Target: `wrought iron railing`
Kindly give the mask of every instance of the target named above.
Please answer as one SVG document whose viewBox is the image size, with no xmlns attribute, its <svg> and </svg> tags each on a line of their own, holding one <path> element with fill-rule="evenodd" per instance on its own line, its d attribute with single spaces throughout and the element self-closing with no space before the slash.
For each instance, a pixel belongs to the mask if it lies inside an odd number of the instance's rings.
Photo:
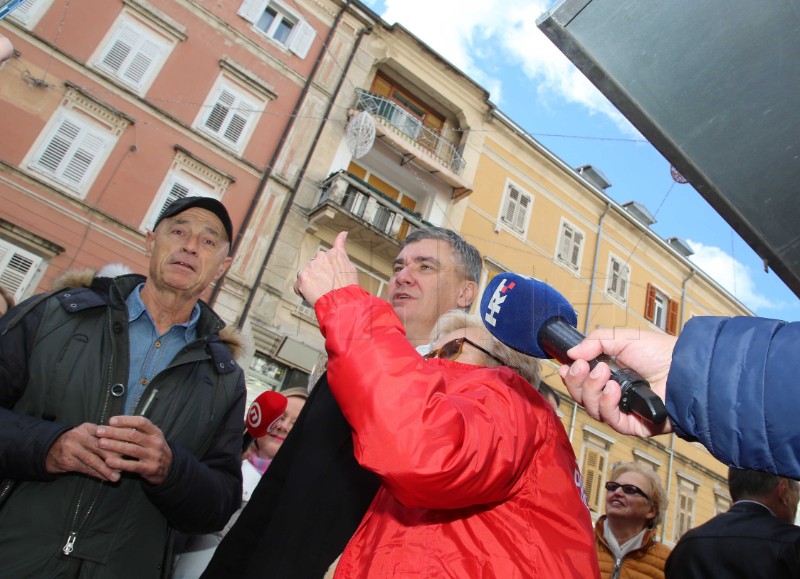
<svg viewBox="0 0 800 579">
<path fill-rule="evenodd" d="M 387 127 L 400 136 L 415 144 L 426 154 L 435 158 L 444 166 L 448 168 L 457 175 L 461 175 L 465 166 L 465 162 L 460 152 L 456 146 L 431 128 L 425 126 L 422 122 L 395 103 L 386 98 L 361 89 L 356 89 L 356 108 L 368 112 L 374 116 L 378 122 Z"/>
<path fill-rule="evenodd" d="M 427 225 L 418 215 L 404 208 L 395 201 L 356 177 L 342 170 L 330 175 L 323 183 L 322 194 L 317 207 L 333 203 L 369 228 L 377 231 L 398 242 L 402 241 L 409 232 Z M 310 212 L 315 213 L 316 208 Z"/>
</svg>

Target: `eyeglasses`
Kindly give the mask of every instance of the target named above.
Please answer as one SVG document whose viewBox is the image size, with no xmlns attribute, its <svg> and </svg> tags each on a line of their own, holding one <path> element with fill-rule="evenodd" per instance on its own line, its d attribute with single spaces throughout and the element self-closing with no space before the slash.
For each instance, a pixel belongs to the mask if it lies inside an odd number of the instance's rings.
<svg viewBox="0 0 800 579">
<path fill-rule="evenodd" d="M 439 358 L 449 360 L 456 360 L 461 354 L 465 343 L 470 345 L 497 362 L 501 365 L 507 366 L 508 364 L 492 354 L 487 350 L 465 337 L 458 338 L 444 344 L 440 347 L 423 356 L 427 359 L 434 358 Z"/>
<path fill-rule="evenodd" d="M 621 487 L 625 494 L 630 495 L 638 494 L 642 496 L 649 501 L 649 496 L 645 493 L 638 487 L 632 484 L 621 484 L 614 481 L 610 481 L 605 484 L 606 491 L 610 492 L 614 492 Z"/>
</svg>

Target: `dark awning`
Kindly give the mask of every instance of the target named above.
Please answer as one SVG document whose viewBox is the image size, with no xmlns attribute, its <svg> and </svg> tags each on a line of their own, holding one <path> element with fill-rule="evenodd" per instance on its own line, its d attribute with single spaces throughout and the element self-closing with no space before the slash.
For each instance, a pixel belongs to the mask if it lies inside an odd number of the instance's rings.
<svg viewBox="0 0 800 579">
<path fill-rule="evenodd" d="M 748 243 L 799 297 L 800 293 L 800 84 L 800 2 L 796 0 L 771 0 L 764 2 L 737 0 L 565 0 L 539 19 L 538 26 L 568 58 L 585 74 Z"/>
</svg>

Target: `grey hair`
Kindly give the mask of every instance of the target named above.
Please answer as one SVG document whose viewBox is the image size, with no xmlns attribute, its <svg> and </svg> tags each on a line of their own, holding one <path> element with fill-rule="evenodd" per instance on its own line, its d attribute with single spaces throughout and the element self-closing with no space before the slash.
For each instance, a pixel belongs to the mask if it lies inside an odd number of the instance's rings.
<svg viewBox="0 0 800 579">
<path fill-rule="evenodd" d="M 621 475 L 627 472 L 635 472 L 640 474 L 648 480 L 651 488 L 648 494 L 650 503 L 656 506 L 657 510 L 656 516 L 650 520 L 648 525 L 651 529 L 657 527 L 662 521 L 668 507 L 668 499 L 666 491 L 659 476 L 653 469 L 636 462 L 623 462 L 617 464 L 613 469 L 609 480 L 614 481 Z M 646 492 L 648 489 L 641 489 Z"/>
<path fill-rule="evenodd" d="M 459 309 L 454 309 L 445 313 L 438 319 L 431 337 L 434 342 L 441 336 L 459 330 L 469 328 L 480 329 L 484 337 L 480 340 L 479 344 L 504 363 L 515 370 L 536 389 L 540 381 L 540 364 L 538 359 L 520 353 L 503 344 L 488 332 L 479 317 Z M 488 359 L 487 366 L 496 366 L 495 360 Z"/>
<path fill-rule="evenodd" d="M 479 282 L 482 268 L 482 259 L 478 250 L 457 233 L 445 228 L 430 226 L 429 227 L 417 229 L 408 234 L 405 238 L 402 245 L 403 248 L 412 243 L 428 239 L 446 241 L 451 245 L 454 258 L 468 281 Z"/>
</svg>

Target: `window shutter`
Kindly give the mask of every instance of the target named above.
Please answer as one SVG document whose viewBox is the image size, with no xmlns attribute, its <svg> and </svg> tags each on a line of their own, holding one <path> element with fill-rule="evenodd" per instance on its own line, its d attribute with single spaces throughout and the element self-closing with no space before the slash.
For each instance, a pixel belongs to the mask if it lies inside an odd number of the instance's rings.
<svg viewBox="0 0 800 579">
<path fill-rule="evenodd" d="M 91 131 L 67 119 L 63 119 L 36 162 L 37 165 L 53 175 L 59 181 L 74 188 L 78 188 L 83 184 L 90 169 L 100 153 L 105 149 L 108 141 L 103 135 Z"/>
<path fill-rule="evenodd" d="M 645 319 L 653 324 L 654 318 L 656 288 L 652 285 L 648 283 L 646 293 L 646 300 L 644 314 Z"/>
<path fill-rule="evenodd" d="M 589 508 L 594 511 L 598 511 L 600 500 L 602 474 L 605 466 L 605 456 L 598 451 L 590 448 L 586 448 L 585 452 L 583 468 L 581 470 L 583 475 L 584 489 Z"/>
<path fill-rule="evenodd" d="M 618 295 L 622 300 L 626 300 L 627 296 L 627 282 L 629 275 L 629 271 L 630 271 L 628 267 L 622 267 L 621 272 L 619 278 L 619 288 Z"/>
<path fill-rule="evenodd" d="M 516 208 L 518 196 L 518 192 L 514 188 L 509 188 L 506 198 L 505 206 L 503 210 L 503 220 L 510 224 L 514 224 L 514 216 L 516 212 Z"/>
<path fill-rule="evenodd" d="M 102 138 L 91 133 L 86 132 L 81 139 L 77 148 L 72 156 L 65 165 L 63 172 L 63 176 L 66 181 L 73 183 L 77 186 L 81 185 L 86 175 L 94 160 L 103 149 L 105 142 Z"/>
<path fill-rule="evenodd" d="M 269 0 L 244 0 L 237 13 L 240 16 L 254 25 L 259 20 L 269 3 Z"/>
<path fill-rule="evenodd" d="M 18 303 L 19 302 L 31 281 L 42 259 L 39 257 L 0 241 L 0 285 L 10 292 Z"/>
<path fill-rule="evenodd" d="M 238 107 L 232 112 L 229 124 L 225 129 L 224 136 L 225 138 L 233 143 L 237 143 L 239 140 L 243 132 L 252 113 L 252 111 L 246 104 L 239 100 Z"/>
<path fill-rule="evenodd" d="M 527 216 L 527 209 L 530 203 L 530 197 L 520 194 L 520 198 L 514 226 L 517 229 L 521 232 L 524 232 L 525 228 L 525 223 Z"/>
<path fill-rule="evenodd" d="M 611 268 L 610 274 L 608 278 L 608 284 L 607 288 L 608 292 L 616 295 L 618 292 L 620 272 L 620 263 L 616 259 L 612 258 L 611 261 Z"/>
<path fill-rule="evenodd" d="M 228 115 L 236 100 L 234 95 L 226 90 L 222 89 L 207 118 L 205 124 L 206 127 L 215 133 L 219 133 Z"/>
<path fill-rule="evenodd" d="M 26 0 L 22 4 L 13 11 L 9 16 L 12 19 L 24 24 L 29 20 L 34 6 L 38 0 Z"/>
<path fill-rule="evenodd" d="M 560 259 L 563 261 L 567 261 L 567 256 L 568 256 L 572 241 L 572 231 L 570 227 L 565 223 L 563 225 L 561 239 L 559 246 L 558 257 Z"/>
<path fill-rule="evenodd" d="M 119 33 L 118 37 L 101 60 L 103 65 L 118 74 L 125 61 L 133 50 L 138 41 L 139 36 L 135 30 L 128 26 L 123 26 Z"/>
<path fill-rule="evenodd" d="M 575 232 L 573 236 L 573 241 L 572 252 L 570 258 L 570 263 L 575 269 L 579 269 L 579 262 L 580 250 L 582 242 L 583 235 L 581 233 Z"/>
<path fill-rule="evenodd" d="M 37 164 L 51 172 L 55 173 L 61 163 L 67 155 L 74 142 L 76 141 L 81 132 L 81 128 L 68 120 L 63 120 L 58 127 L 53 136 L 38 159 Z"/>
<path fill-rule="evenodd" d="M 159 45 L 149 40 L 144 40 L 138 52 L 132 58 L 123 75 L 127 79 L 134 85 L 139 86 L 160 54 L 162 49 Z"/>
<path fill-rule="evenodd" d="M 314 28 L 307 21 L 300 20 L 294 27 L 287 41 L 287 48 L 296 54 L 301 59 L 305 58 L 317 34 Z"/>
<path fill-rule="evenodd" d="M 670 299 L 668 303 L 667 319 L 666 332 L 672 335 L 677 335 L 678 317 L 678 301 Z"/>
</svg>

